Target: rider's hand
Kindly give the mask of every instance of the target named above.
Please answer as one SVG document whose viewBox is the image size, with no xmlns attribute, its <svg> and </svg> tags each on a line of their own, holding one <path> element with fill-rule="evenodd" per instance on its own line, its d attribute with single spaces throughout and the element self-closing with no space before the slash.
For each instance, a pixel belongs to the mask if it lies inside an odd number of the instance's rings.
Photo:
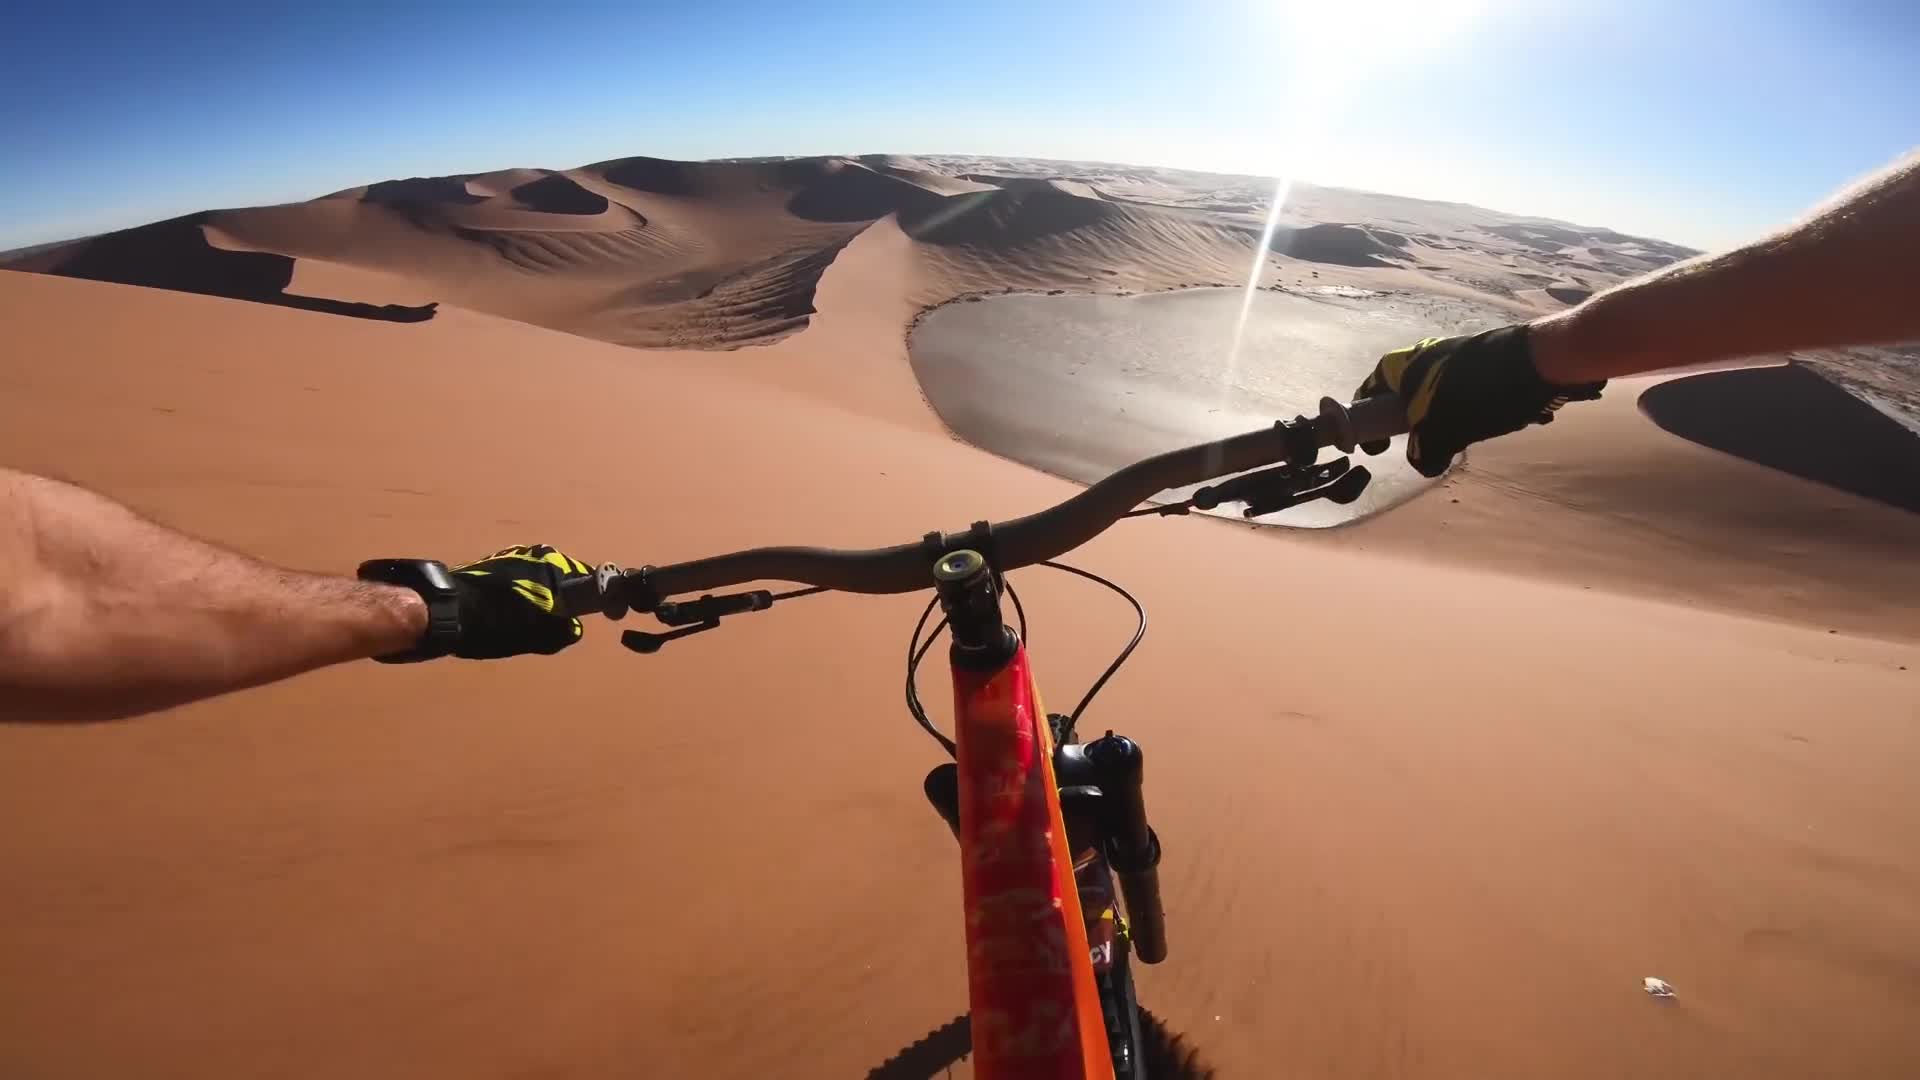
<svg viewBox="0 0 1920 1080">
<path fill-rule="evenodd" d="M 491 659 L 531 653 L 553 654 L 573 644 L 583 635 L 580 620 L 554 612 L 561 582 L 593 571 L 588 565 L 547 545 L 513 546 L 452 570 L 451 579 L 458 593 L 460 633 L 451 654 L 467 659 Z"/>
<path fill-rule="evenodd" d="M 1557 387 L 1542 380 L 1534 367 L 1525 324 L 1468 336 L 1424 339 L 1415 345 L 1386 354 L 1358 390 L 1357 399 L 1392 392 L 1406 405 L 1409 433 L 1406 458 L 1423 476 L 1438 477 L 1468 444 L 1552 421 L 1554 411 L 1568 401 L 1598 399 L 1605 381 Z M 1365 444 L 1368 453 L 1381 453 L 1386 442 Z"/>
</svg>

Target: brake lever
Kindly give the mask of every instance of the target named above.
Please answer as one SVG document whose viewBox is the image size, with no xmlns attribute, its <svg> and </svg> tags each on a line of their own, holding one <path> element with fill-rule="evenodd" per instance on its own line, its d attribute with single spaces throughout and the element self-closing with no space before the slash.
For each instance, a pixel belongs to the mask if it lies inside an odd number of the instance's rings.
<svg viewBox="0 0 1920 1080">
<path fill-rule="evenodd" d="M 635 630 L 624 630 L 620 640 L 625 647 L 638 653 L 650 655 L 658 652 L 666 643 L 720 627 L 722 618 L 727 616 L 769 609 L 777 598 L 767 589 L 729 594 L 707 594 L 693 600 L 675 601 L 660 601 L 652 606 L 652 614 L 664 624 L 675 628 L 662 634 Z"/>
<path fill-rule="evenodd" d="M 1349 458 L 1341 457 L 1325 463 L 1302 468 L 1289 465 L 1280 465 L 1235 477 L 1217 484 L 1196 489 L 1190 501 L 1193 507 L 1202 510 L 1210 510 L 1225 502 L 1242 502 L 1252 505 L 1265 504 L 1324 487 L 1347 473 L 1350 467 Z"/>
<path fill-rule="evenodd" d="M 664 633 L 652 633 L 634 630 L 624 630 L 620 638 L 622 645 L 635 652 L 650 655 L 658 652 L 667 642 L 690 636 L 694 634 L 717 628 L 721 624 L 716 620 L 694 625 L 686 626 Z"/>
<path fill-rule="evenodd" d="M 1274 513 L 1320 499 L 1326 499 L 1339 505 L 1350 504 L 1358 499 L 1370 482 L 1372 473 L 1364 466 L 1340 469 L 1332 482 L 1308 490 L 1276 494 L 1257 502 L 1250 500 L 1242 515 L 1249 519 Z M 1344 465 L 1347 459 L 1343 458 L 1339 462 Z"/>
<path fill-rule="evenodd" d="M 1324 498 L 1338 505 L 1347 505 L 1357 500 L 1369 484 L 1372 477 L 1369 469 L 1362 465 L 1353 468 L 1333 483 L 1315 493 L 1317 497 Z"/>
</svg>

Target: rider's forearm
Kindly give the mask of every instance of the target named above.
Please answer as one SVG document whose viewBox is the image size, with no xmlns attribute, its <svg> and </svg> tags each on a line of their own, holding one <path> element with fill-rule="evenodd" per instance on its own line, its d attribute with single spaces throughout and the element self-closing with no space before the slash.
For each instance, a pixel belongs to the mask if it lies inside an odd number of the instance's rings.
<svg viewBox="0 0 1920 1080">
<path fill-rule="evenodd" d="M 1537 370 L 1547 382 L 1565 385 L 1666 368 L 1790 351 L 1920 340 L 1920 282 L 1910 265 L 1920 247 L 1920 153 L 1846 191 L 1804 221 L 1760 241 L 1725 253 L 1688 260 L 1600 294 L 1575 308 L 1534 322 L 1529 335 Z"/>
<path fill-rule="evenodd" d="M 278 568 L 168 530 L 99 495 L 60 482 L 0 469 L 0 721 L 85 721 L 124 717 L 278 679 L 329 664 L 403 650 L 417 643 L 427 624 L 425 604 L 412 590 Z"/>
</svg>

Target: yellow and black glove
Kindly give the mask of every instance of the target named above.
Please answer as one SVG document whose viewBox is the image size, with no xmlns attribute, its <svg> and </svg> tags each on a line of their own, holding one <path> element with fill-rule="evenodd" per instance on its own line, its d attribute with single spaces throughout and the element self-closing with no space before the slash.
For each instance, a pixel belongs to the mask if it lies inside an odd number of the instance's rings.
<svg viewBox="0 0 1920 1080">
<path fill-rule="evenodd" d="M 1534 366 L 1524 323 L 1470 336 L 1425 339 L 1412 346 L 1387 353 L 1357 390 L 1357 399 L 1393 392 L 1405 405 L 1408 422 L 1407 460 L 1424 476 L 1438 477 L 1467 445 L 1551 421 L 1556 410 L 1569 401 L 1599 399 L 1605 381 L 1557 387 L 1542 380 Z M 1388 444 L 1382 442 L 1363 445 L 1369 453 L 1381 453 Z"/>
<path fill-rule="evenodd" d="M 554 654 L 575 643 L 583 634 L 581 621 L 554 610 L 562 581 L 592 573 L 590 566 L 547 545 L 514 546 L 453 569 L 450 577 L 458 594 L 459 632 L 451 651 L 454 656 L 471 659 L 493 659 L 531 653 Z"/>
</svg>

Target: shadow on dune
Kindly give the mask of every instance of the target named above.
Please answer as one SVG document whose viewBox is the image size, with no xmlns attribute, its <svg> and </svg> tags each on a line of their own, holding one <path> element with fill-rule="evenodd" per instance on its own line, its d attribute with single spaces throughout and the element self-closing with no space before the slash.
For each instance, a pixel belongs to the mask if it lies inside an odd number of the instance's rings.
<svg viewBox="0 0 1920 1080">
<path fill-rule="evenodd" d="M 511 189 L 511 196 L 520 205 L 530 210 L 544 213 L 574 215 L 594 215 L 606 212 L 610 204 L 606 198 L 583 187 L 565 175 L 554 173 Z"/>
<path fill-rule="evenodd" d="M 1306 261 L 1354 267 L 1387 267 L 1408 257 L 1402 250 L 1409 242 L 1405 236 L 1385 230 L 1335 223 L 1276 230 L 1270 246 L 1272 251 Z"/>
<path fill-rule="evenodd" d="M 631 157 L 593 165 L 605 180 L 619 186 L 661 195 L 690 195 L 695 193 L 694 175 L 700 168 L 700 164 L 645 157 Z"/>
<path fill-rule="evenodd" d="M 917 186 L 909 181 L 856 165 L 823 169 L 817 161 L 782 165 L 781 180 L 799 187 L 786 204 L 786 211 L 805 220 L 828 222 L 851 222 L 875 220 L 893 213 L 924 213 L 944 201 L 945 197 Z"/>
<path fill-rule="evenodd" d="M 55 261 L 44 271 L 60 276 L 224 297 L 343 316 L 394 322 L 421 322 L 433 318 L 437 305 L 377 305 L 286 293 L 296 265 L 294 258 L 269 252 L 230 251 L 210 245 L 201 226 L 209 215 L 197 214 L 104 235 L 79 244 L 73 253 Z"/>
<path fill-rule="evenodd" d="M 416 206 L 438 204 L 473 205 L 486 201 L 486 197 L 474 194 L 465 187 L 468 175 L 441 177 L 421 177 L 384 181 L 368 185 L 361 198 L 362 202 L 395 207 Z"/>
<path fill-rule="evenodd" d="M 1746 460 L 1915 513 L 1920 513 L 1920 437 L 1839 387 L 1799 365 L 1718 371 L 1678 378 L 1649 387 L 1639 398 L 1640 409 L 1661 428 L 1684 439 Z"/>
<path fill-rule="evenodd" d="M 1006 188 L 940 197 L 932 201 L 901 208 L 898 219 L 903 231 L 915 239 L 933 245 L 998 249 L 1014 248 L 1052 235 L 1123 219 L 1129 212 L 1107 201 L 1067 193 L 1043 182 L 1010 183 Z"/>
</svg>

